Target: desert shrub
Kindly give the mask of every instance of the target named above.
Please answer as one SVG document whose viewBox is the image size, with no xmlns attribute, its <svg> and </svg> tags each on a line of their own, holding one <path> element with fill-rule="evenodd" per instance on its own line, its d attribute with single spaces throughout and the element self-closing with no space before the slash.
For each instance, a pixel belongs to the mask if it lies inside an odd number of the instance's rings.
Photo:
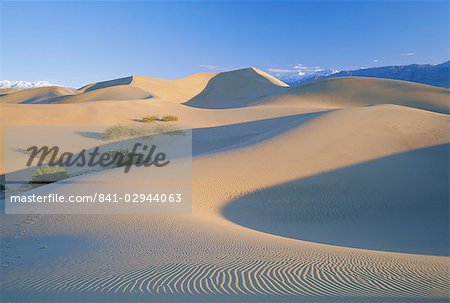
<svg viewBox="0 0 450 303">
<path fill-rule="evenodd" d="M 174 125 L 169 125 L 159 124 L 154 127 L 157 134 L 161 134 L 163 133 L 169 135 L 179 135 L 184 134 L 183 130 L 180 130 L 180 128 Z"/>
<path fill-rule="evenodd" d="M 166 115 L 162 117 L 161 120 L 162 121 L 167 122 L 171 122 L 178 121 L 178 117 L 174 115 Z"/>
<path fill-rule="evenodd" d="M 70 177 L 70 176 L 63 167 L 57 166 L 52 166 L 46 165 L 40 167 L 32 172 L 32 175 L 30 183 L 33 184 L 43 184 L 56 182 Z"/>
<path fill-rule="evenodd" d="M 102 135 L 103 140 L 111 140 L 123 138 L 129 136 L 129 127 L 120 125 L 114 125 L 116 126 L 107 127 Z"/>
<path fill-rule="evenodd" d="M 112 140 L 128 138 L 137 137 L 155 134 L 155 130 L 153 127 L 141 126 L 136 127 L 130 126 L 116 125 L 107 128 L 104 132 L 102 136 L 103 140 Z"/>
<path fill-rule="evenodd" d="M 114 140 L 130 138 L 142 137 L 155 135 L 168 132 L 176 132 L 180 130 L 177 127 L 166 125 L 159 124 L 154 126 L 129 126 L 117 125 L 109 127 L 105 130 L 102 136 L 103 140 Z"/>
<path fill-rule="evenodd" d="M 141 119 L 142 122 L 148 123 L 153 122 L 157 120 L 158 120 L 158 116 L 154 115 L 150 116 L 146 116 Z"/>
</svg>

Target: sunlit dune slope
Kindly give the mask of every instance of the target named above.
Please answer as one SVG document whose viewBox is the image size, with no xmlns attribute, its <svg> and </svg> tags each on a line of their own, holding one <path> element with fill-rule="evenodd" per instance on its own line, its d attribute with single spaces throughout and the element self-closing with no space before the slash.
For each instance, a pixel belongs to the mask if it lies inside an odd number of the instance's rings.
<svg viewBox="0 0 450 303">
<path fill-rule="evenodd" d="M 343 78 L 337 78 L 315 81 L 299 87 L 294 87 L 279 95 L 267 98 L 257 104 L 293 106 L 312 106 L 334 107 L 365 106 L 383 104 L 394 104 L 408 106 L 443 113 L 449 113 L 450 91 L 449 89 L 398 80 L 370 78 L 360 77 L 347 77 Z"/>
<path fill-rule="evenodd" d="M 0 89 L 0 96 L 1 96 L 13 93 L 20 91 L 19 89 L 15 88 L 2 88 L 4 89 Z"/>
<path fill-rule="evenodd" d="M 322 113 L 313 119 L 304 120 L 304 115 L 297 115 L 298 125 L 293 127 L 294 120 L 280 124 L 274 120 L 271 129 L 279 134 L 267 140 L 252 141 L 251 145 L 210 156 L 195 159 L 199 176 L 221 188 L 232 188 L 237 192 L 245 192 L 326 172 L 336 169 L 407 151 L 448 143 L 449 139 L 447 129 L 448 116 L 441 114 L 395 105 L 381 105 L 372 107 L 352 108 Z M 249 126 L 249 130 L 261 138 L 266 138 Z M 224 178 L 211 178 L 219 171 Z M 205 199 L 206 209 L 212 206 Z M 244 128 L 239 135 L 247 134 Z M 202 210 L 203 202 L 197 205 Z M 213 208 L 221 207 L 220 203 Z M 245 143 L 240 139 L 241 146 Z M 252 140 L 251 136 L 246 140 Z M 237 163 L 232 165 L 227 163 Z"/>
<path fill-rule="evenodd" d="M 196 95 L 203 89 L 210 78 L 215 76 L 215 73 L 199 73 L 178 79 L 163 79 L 141 76 L 133 76 L 107 81 L 89 84 L 81 88 L 77 91 L 79 95 L 62 100 L 65 103 L 76 103 L 86 101 L 136 99 L 148 99 L 152 98 L 172 103 L 179 103 L 189 99 Z"/>
<path fill-rule="evenodd" d="M 64 96 L 47 100 L 47 102 L 52 103 L 61 104 L 66 103 L 80 103 L 98 101 L 111 101 L 132 100 L 149 99 L 153 97 L 146 91 L 136 87 L 130 86 L 112 86 L 99 89 L 86 91 L 86 92 L 74 95 Z"/>
<path fill-rule="evenodd" d="M 162 79 L 137 75 L 113 80 L 89 84 L 79 89 L 78 92 L 83 93 L 119 86 L 120 87 L 131 87 L 143 90 L 153 97 L 159 99 L 169 102 L 178 103 L 189 99 L 202 91 L 210 79 L 216 75 L 216 73 L 197 73 L 186 77 L 177 79 Z"/>
<path fill-rule="evenodd" d="M 0 95 L 0 103 L 27 103 L 25 104 L 45 102 L 47 100 L 63 96 L 74 95 L 75 93 L 72 89 L 61 87 L 53 86 L 48 87 L 44 87 L 36 88 L 25 90 L 18 91 L 4 95 Z"/>
</svg>

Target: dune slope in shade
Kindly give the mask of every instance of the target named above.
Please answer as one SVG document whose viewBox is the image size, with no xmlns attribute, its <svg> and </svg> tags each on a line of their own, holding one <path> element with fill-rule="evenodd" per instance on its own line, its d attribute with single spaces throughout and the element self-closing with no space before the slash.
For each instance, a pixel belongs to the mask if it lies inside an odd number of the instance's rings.
<svg viewBox="0 0 450 303">
<path fill-rule="evenodd" d="M 184 104 L 190 106 L 203 108 L 216 109 L 243 107 L 248 105 L 262 98 L 280 93 L 287 89 L 288 85 L 270 75 L 255 68 L 244 69 L 220 73 L 209 81 L 204 90 L 199 94 Z"/>
<path fill-rule="evenodd" d="M 448 144 L 398 154 L 279 185 L 246 194 L 227 205 L 223 211 L 226 217 L 237 223 L 266 232 L 299 239 L 344 246 L 389 251 L 448 256 L 449 242 L 448 224 L 449 220 L 448 189 Z"/>
<path fill-rule="evenodd" d="M 78 89 L 77 92 L 82 93 L 93 91 L 95 90 L 107 88 L 115 86 L 126 86 L 131 84 L 133 80 L 133 76 L 129 76 L 129 77 L 120 78 L 111 80 L 88 84 Z"/>
</svg>

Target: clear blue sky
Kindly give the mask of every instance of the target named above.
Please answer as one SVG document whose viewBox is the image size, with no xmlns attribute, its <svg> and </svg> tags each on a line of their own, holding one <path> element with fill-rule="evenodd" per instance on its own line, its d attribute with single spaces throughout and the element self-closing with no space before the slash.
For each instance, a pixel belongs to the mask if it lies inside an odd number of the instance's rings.
<svg viewBox="0 0 450 303">
<path fill-rule="evenodd" d="M 341 70 L 384 65 L 418 63 L 439 63 L 449 59 L 449 5 L 447 1 L 377 1 L 373 2 L 343 1 L 322 1 L 258 2 L 254 1 L 216 2 L 195 1 L 189 2 L 124 2 L 87 2 L 83 1 L 63 2 L 28 2 L 1 2 L 1 68 L 0 79 L 37 81 L 45 80 L 60 84 L 79 86 L 85 83 L 136 74 L 158 77 L 176 78 L 200 71 L 228 69 L 253 66 L 265 69 L 292 69 L 297 63 L 309 67 L 335 68 Z"/>
</svg>

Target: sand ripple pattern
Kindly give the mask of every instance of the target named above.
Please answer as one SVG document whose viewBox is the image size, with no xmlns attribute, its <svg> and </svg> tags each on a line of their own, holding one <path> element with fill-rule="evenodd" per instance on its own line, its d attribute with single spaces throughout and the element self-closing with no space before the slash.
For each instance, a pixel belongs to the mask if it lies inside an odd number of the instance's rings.
<svg viewBox="0 0 450 303">
<path fill-rule="evenodd" d="M 393 257 L 381 257 L 354 258 L 350 255 L 324 256 L 311 255 L 310 257 L 279 260 L 262 260 L 242 258 L 229 259 L 223 258 L 211 259 L 209 263 L 163 263 L 159 265 L 148 265 L 137 270 L 116 274 L 101 273 L 88 275 L 64 275 L 23 280 L 12 280 L 3 284 L 2 289 L 20 289 L 24 291 L 102 293 L 147 294 L 193 296 L 203 295 L 230 296 L 245 296 L 318 297 L 409 298 L 446 298 L 449 294 L 449 271 L 448 262 L 423 262 L 414 259 L 408 264 L 403 260 Z"/>
</svg>

